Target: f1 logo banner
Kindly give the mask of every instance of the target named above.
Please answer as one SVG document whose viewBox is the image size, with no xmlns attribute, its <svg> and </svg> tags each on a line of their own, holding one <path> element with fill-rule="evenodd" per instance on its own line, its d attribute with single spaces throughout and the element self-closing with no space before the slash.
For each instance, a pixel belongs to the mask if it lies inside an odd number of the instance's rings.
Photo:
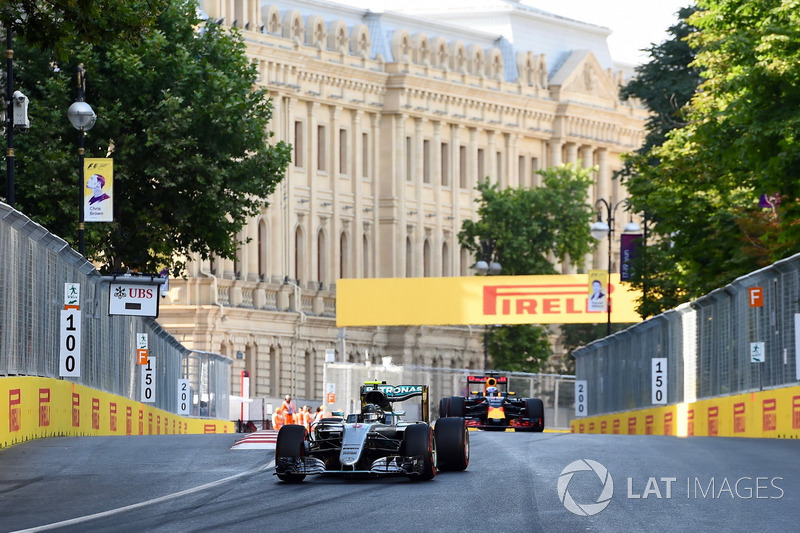
<svg viewBox="0 0 800 533">
<path fill-rule="evenodd" d="M 598 323 L 606 321 L 606 313 L 590 312 L 587 290 L 589 282 L 588 274 L 544 276 L 472 276 L 462 277 L 341 279 L 337 281 L 337 327 L 393 325 L 445 325 Z M 640 293 L 620 282 L 619 274 L 612 274 L 608 286 L 611 321 L 615 323 L 634 323 L 642 321 L 635 309 Z"/>
</svg>

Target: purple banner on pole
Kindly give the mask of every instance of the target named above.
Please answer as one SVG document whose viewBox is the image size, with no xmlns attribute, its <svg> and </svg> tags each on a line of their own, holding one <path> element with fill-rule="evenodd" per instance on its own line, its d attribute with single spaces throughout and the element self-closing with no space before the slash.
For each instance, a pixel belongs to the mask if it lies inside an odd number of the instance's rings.
<svg viewBox="0 0 800 533">
<path fill-rule="evenodd" d="M 620 268 L 620 278 L 622 282 L 628 280 L 632 277 L 633 269 L 632 260 L 637 255 L 642 236 L 641 234 L 630 234 L 624 233 L 621 235 Z"/>
</svg>

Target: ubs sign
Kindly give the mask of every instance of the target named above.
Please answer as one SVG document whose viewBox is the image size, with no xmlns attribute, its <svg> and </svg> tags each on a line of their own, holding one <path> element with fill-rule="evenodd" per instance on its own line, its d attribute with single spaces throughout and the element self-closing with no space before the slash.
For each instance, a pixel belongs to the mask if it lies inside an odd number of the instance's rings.
<svg viewBox="0 0 800 533">
<path fill-rule="evenodd" d="M 110 285 L 109 302 L 109 315 L 118 315 L 158 317 L 159 309 L 159 294 L 158 285 L 133 284 L 125 283 L 116 283 L 112 282 Z"/>
</svg>

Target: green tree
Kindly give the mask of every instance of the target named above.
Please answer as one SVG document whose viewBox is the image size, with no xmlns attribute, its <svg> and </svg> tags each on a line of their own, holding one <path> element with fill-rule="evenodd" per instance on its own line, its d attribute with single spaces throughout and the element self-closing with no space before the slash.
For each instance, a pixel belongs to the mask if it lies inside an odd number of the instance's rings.
<svg viewBox="0 0 800 533">
<path fill-rule="evenodd" d="M 800 251 L 800 183 L 795 176 L 800 159 L 800 14 L 796 3 L 777 0 L 702 0 L 688 22 L 699 29 L 687 41 L 698 52 L 694 65 L 702 72 L 703 82 L 684 110 L 685 125 L 672 131 L 664 143 L 653 147 L 635 168 L 639 175 L 629 183 L 633 206 L 652 218 L 659 244 L 647 247 L 647 254 L 661 265 L 670 265 L 669 271 L 655 272 L 647 269 L 648 285 L 666 308 L 719 288 L 737 277 Z M 773 199 L 765 209 L 759 201 L 763 194 Z"/>
<path fill-rule="evenodd" d="M 86 100 L 98 113 L 97 125 L 86 134 L 86 156 L 114 158 L 114 223 L 86 223 L 86 255 L 105 263 L 107 271 L 125 267 L 153 272 L 168 264 L 176 274 L 184 267 L 183 258 L 193 253 L 233 257 L 238 244 L 237 235 L 249 217 L 259 213 L 282 178 L 291 153 L 288 145 L 281 142 L 270 145 L 271 134 L 267 128 L 272 109 L 265 90 L 254 89 L 257 72 L 247 57 L 239 32 L 199 21 L 194 3 L 175 1 L 157 19 L 155 29 L 135 42 L 117 41 L 93 45 L 73 43 L 68 61 L 57 62 L 50 56 L 29 50 L 18 77 L 31 99 L 31 130 L 17 137 L 18 207 L 55 233 L 75 243 L 80 193 L 77 180 L 76 132 L 66 119 L 66 110 L 75 98 L 74 80 L 78 62 L 84 64 L 88 73 Z"/>
<path fill-rule="evenodd" d="M 693 65 L 696 56 L 695 49 L 685 40 L 698 30 L 686 21 L 697 9 L 693 6 L 680 9 L 677 14 L 679 20 L 667 30 L 669 38 L 647 49 L 649 60 L 635 68 L 635 77 L 621 89 L 620 96 L 623 101 L 634 98 L 639 100 L 652 112 L 646 123 L 647 133 L 644 144 L 635 153 L 646 155 L 651 147 L 663 144 L 669 131 L 686 124 L 683 114 L 684 106 L 694 94 L 701 80 L 699 69 Z"/>
<path fill-rule="evenodd" d="M 647 133 L 643 146 L 633 153 L 624 156 L 624 166 L 620 175 L 630 195 L 630 204 L 633 210 L 644 214 L 645 238 L 639 255 L 634 258 L 632 273 L 629 283 L 643 294 L 636 311 L 643 317 L 651 316 L 677 305 L 685 300 L 686 292 L 674 271 L 661 268 L 666 264 L 672 264 L 672 241 L 669 234 L 663 234 L 664 226 L 657 226 L 664 214 L 655 205 L 663 193 L 662 184 L 646 171 L 660 163 L 653 150 L 664 144 L 670 131 L 686 125 L 685 107 L 701 82 L 700 71 L 694 64 L 696 50 L 687 42 L 687 38 L 698 30 L 687 21 L 697 7 L 687 7 L 678 11 L 678 22 L 668 29 L 670 38 L 648 49 L 650 60 L 636 68 L 636 76 L 619 92 L 623 100 L 634 98 L 640 99 L 652 113 L 646 124 Z"/>
<path fill-rule="evenodd" d="M 149 30 L 158 15 L 165 10 L 170 0 L 50 0 L 46 2 L 39 0 L 3 0 L 0 4 L 0 25 L 4 28 L 11 28 L 15 38 L 23 38 L 28 44 L 46 49 L 63 60 L 68 55 L 71 42 L 77 37 L 83 42 L 94 44 L 123 40 L 133 41 Z"/>
<path fill-rule="evenodd" d="M 502 264 L 502 275 L 539 275 L 556 274 L 551 258 L 564 262 L 571 261 L 579 265 L 590 251 L 593 241 L 588 228 L 593 212 L 586 200 L 588 188 L 592 183 L 591 173 L 596 170 L 568 164 L 538 172 L 543 176 L 543 186 L 535 188 L 501 188 L 487 180 L 478 184 L 477 189 L 480 193 L 477 221 L 468 220 L 464 222 L 458 236 L 461 246 L 472 252 L 476 257 L 496 260 Z M 495 367 L 514 371 L 537 372 L 552 353 L 552 348 L 548 340 L 549 330 L 538 325 L 515 325 L 488 329 L 488 345 Z"/>
</svg>

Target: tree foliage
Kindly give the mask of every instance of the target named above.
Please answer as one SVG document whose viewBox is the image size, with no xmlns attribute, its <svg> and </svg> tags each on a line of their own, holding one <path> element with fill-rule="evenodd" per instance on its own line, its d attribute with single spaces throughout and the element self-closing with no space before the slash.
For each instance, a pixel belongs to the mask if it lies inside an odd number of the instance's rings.
<svg viewBox="0 0 800 533">
<path fill-rule="evenodd" d="M 461 246 L 473 252 L 478 259 L 494 260 L 502 264 L 502 275 L 540 275 L 555 274 L 552 257 L 564 262 L 571 260 L 579 265 L 591 250 L 592 239 L 588 228 L 593 212 L 586 201 L 588 188 L 592 183 L 591 172 L 596 170 L 568 164 L 538 172 L 543 176 L 543 186 L 535 188 L 501 188 L 487 180 L 478 184 L 477 188 L 481 195 L 478 199 L 478 221 L 466 220 L 458 236 Z M 488 344 L 495 367 L 513 371 L 537 372 L 552 353 L 547 329 L 536 325 L 490 327 Z"/>
<path fill-rule="evenodd" d="M 267 128 L 273 110 L 264 90 L 254 89 L 257 72 L 246 56 L 240 34 L 212 24 L 202 25 L 193 3 L 174 2 L 157 18 L 154 30 L 134 41 L 111 41 L 93 45 L 71 43 L 69 59 L 60 61 L 31 47 L 18 56 L 18 82 L 30 97 L 31 130 L 17 137 L 17 204 L 21 210 L 70 242 L 75 242 L 81 188 L 77 184 L 76 132 L 67 120 L 66 110 L 75 98 L 75 73 L 80 62 L 88 71 L 86 99 L 98 115 L 97 124 L 86 133 L 86 157 L 112 157 L 114 161 L 114 223 L 86 223 L 86 255 L 105 263 L 107 270 L 133 268 L 151 272 L 168 265 L 177 273 L 183 266 L 182 258 L 194 253 L 232 257 L 237 247 L 237 236 L 249 217 L 259 213 L 282 177 L 289 159 L 289 147 L 281 142 L 270 145 L 271 134 Z"/>
<path fill-rule="evenodd" d="M 693 63 L 696 53 L 686 40 L 688 36 L 696 32 L 696 28 L 688 23 L 687 19 L 696 11 L 696 7 L 688 7 L 677 11 L 678 21 L 668 29 L 669 38 L 659 44 L 654 45 L 647 50 L 651 59 L 635 68 L 636 76 L 621 89 L 620 96 L 624 101 L 633 98 L 639 99 L 652 113 L 646 123 L 647 133 L 644 144 L 635 152 L 644 155 L 654 146 L 660 146 L 666 139 L 667 133 L 676 128 L 685 125 L 684 106 L 694 94 L 701 80 L 699 70 Z M 626 171 L 631 167 L 627 164 Z"/>
<path fill-rule="evenodd" d="M 83 42 L 93 44 L 122 40 L 133 41 L 138 39 L 151 28 L 157 16 L 165 10 L 170 0 L 52 0 L 45 2 L 38 0 L 3 0 L 0 4 L 0 24 L 4 28 L 11 28 L 14 36 L 22 38 L 29 44 L 48 50 L 60 59 L 65 59 L 69 52 L 69 45 L 76 37 Z"/>
<path fill-rule="evenodd" d="M 700 0 L 697 11 L 687 22 L 698 30 L 689 32 L 686 43 L 696 52 L 696 60 L 688 66 L 701 72 L 702 82 L 679 115 L 684 123 L 670 132 L 664 141 L 631 159 L 634 170 L 627 183 L 634 209 L 647 215 L 651 237 L 644 255 L 634 263 L 636 282 L 646 294 L 649 307 L 642 314 L 650 315 L 721 287 L 737 277 L 800 251 L 800 202 L 800 185 L 794 173 L 800 162 L 798 135 L 800 120 L 800 17 L 797 1 L 763 0 Z M 772 198 L 768 204 L 759 201 L 763 198 Z"/>
</svg>

